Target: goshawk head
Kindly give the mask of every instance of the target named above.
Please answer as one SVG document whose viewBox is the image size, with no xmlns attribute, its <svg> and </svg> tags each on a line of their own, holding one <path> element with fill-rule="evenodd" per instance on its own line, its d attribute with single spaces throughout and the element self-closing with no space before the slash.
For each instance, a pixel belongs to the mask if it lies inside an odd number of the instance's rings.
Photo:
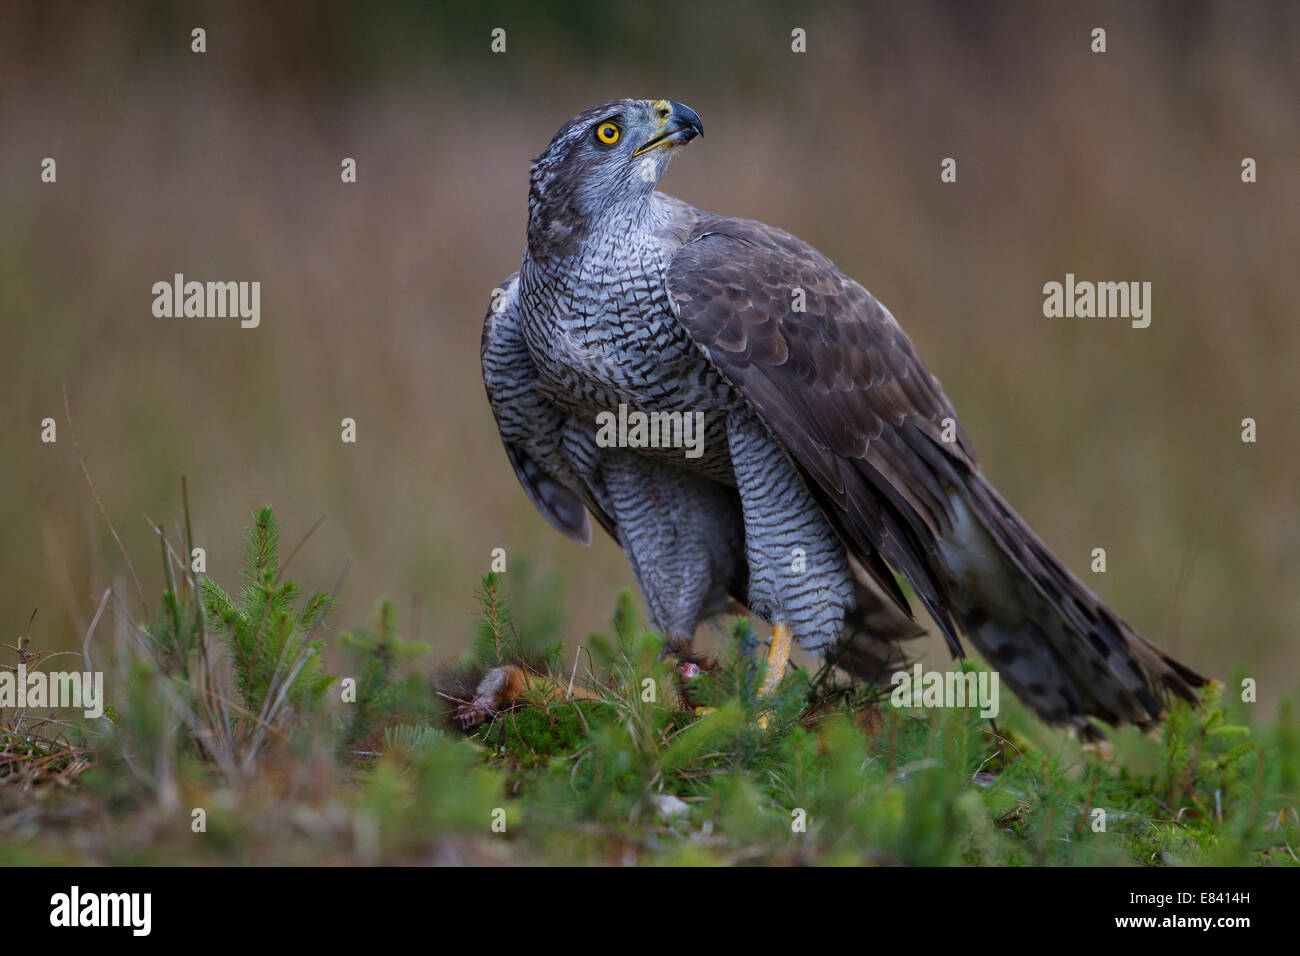
<svg viewBox="0 0 1300 956">
<path fill-rule="evenodd" d="M 563 250 L 601 221 L 613 221 L 631 212 L 651 194 L 668 165 L 673 151 L 703 132 L 701 120 L 693 110 L 672 100 L 616 100 L 581 112 L 561 127 L 544 152 L 535 158 L 530 181 L 528 242 L 535 255 Z"/>
</svg>

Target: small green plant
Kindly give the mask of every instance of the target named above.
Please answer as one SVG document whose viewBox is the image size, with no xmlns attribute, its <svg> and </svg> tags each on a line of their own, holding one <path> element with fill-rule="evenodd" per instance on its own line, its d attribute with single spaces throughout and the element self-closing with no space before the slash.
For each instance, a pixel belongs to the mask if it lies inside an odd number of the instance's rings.
<svg viewBox="0 0 1300 956">
<path fill-rule="evenodd" d="M 441 729 L 405 724 L 384 728 L 384 750 L 388 753 L 398 754 L 408 758 L 428 748 L 446 736 Z"/>
<path fill-rule="evenodd" d="M 380 603 L 372 629 L 359 629 L 341 634 L 340 643 L 351 664 L 356 683 L 354 700 L 349 703 L 346 722 L 339 746 L 346 751 L 360 746 L 373 736 L 375 727 L 383 723 L 425 712 L 427 700 L 425 685 L 416 674 L 409 671 L 400 677 L 398 672 L 406 663 L 428 652 L 427 644 L 403 642 L 396 633 L 396 614 L 392 601 L 386 600 Z"/>
<path fill-rule="evenodd" d="M 246 531 L 246 567 L 243 572 L 244 584 L 238 604 L 212 579 L 206 577 L 200 580 L 204 606 L 214 626 L 229 648 L 238 691 L 246 711 L 257 714 L 259 721 L 272 722 L 282 706 L 301 707 L 318 701 L 335 678 L 320 673 L 323 641 L 311 639 L 334 605 L 329 593 L 321 591 L 311 594 L 300 611 L 295 606 L 301 590 L 294 580 L 280 580 L 278 555 L 279 527 L 271 507 L 265 506 L 254 511 L 254 526 Z"/>
<path fill-rule="evenodd" d="M 247 772 L 269 738 L 284 739 L 291 717 L 314 709 L 335 679 L 322 673 L 322 641 L 314 636 L 334 606 L 328 592 L 313 592 L 299 610 L 300 586 L 282 577 L 279 556 L 279 525 L 271 507 L 264 506 L 253 511 L 253 526 L 245 530 L 247 566 L 242 571 L 243 586 L 237 602 L 211 578 L 194 574 L 158 525 L 165 585 L 159 610 L 151 623 L 139 628 L 148 657 L 144 660 L 118 660 L 120 681 L 131 701 L 124 720 L 115 725 L 119 733 L 129 733 L 135 742 L 123 741 L 123 749 L 158 753 L 158 739 L 172 740 L 177 722 L 189 732 L 173 744 L 216 763 L 226 773 Z M 187 493 L 183 553 L 193 553 Z M 159 773 L 170 773 L 176 759 L 158 755 Z M 142 758 L 128 764 L 134 773 Z M 156 784 L 154 773 L 143 776 Z M 152 688 L 139 697 L 140 687 Z"/>
<path fill-rule="evenodd" d="M 559 636 L 559 618 L 553 594 L 549 601 L 531 592 L 529 567 L 520 561 L 514 573 L 516 589 L 527 595 L 527 603 L 537 609 L 539 620 L 536 627 L 530 622 L 527 635 L 520 632 L 504 588 L 502 576 L 495 572 L 485 573 L 475 594 L 480 612 L 475 624 L 471 654 L 462 661 L 463 665 L 491 668 L 506 663 L 514 663 L 543 669 L 558 664 L 564 646 Z"/>
</svg>

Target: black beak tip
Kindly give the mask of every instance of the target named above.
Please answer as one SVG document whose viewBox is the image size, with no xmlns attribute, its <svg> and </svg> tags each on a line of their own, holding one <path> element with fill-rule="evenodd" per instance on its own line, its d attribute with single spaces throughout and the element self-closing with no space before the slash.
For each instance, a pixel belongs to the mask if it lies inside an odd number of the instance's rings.
<svg viewBox="0 0 1300 956">
<path fill-rule="evenodd" d="M 670 101 L 672 112 L 671 122 L 682 128 L 691 130 L 691 136 L 703 135 L 703 125 L 697 113 L 689 107 L 675 101 Z"/>
</svg>

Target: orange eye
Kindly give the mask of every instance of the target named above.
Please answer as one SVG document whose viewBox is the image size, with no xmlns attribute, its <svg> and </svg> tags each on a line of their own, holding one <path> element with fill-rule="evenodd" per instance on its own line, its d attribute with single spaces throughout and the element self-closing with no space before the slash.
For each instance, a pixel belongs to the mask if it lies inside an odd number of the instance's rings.
<svg viewBox="0 0 1300 956">
<path fill-rule="evenodd" d="M 597 139 L 602 143 L 608 145 L 612 145 L 618 142 L 621 134 L 621 130 L 619 126 L 612 122 L 607 121 L 602 123 L 597 127 L 596 132 Z"/>
</svg>

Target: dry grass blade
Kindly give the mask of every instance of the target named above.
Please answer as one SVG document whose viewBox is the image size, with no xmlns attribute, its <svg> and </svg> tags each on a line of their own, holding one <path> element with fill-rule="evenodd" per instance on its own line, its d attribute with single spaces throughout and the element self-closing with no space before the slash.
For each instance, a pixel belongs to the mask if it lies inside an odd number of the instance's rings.
<svg viewBox="0 0 1300 956">
<path fill-rule="evenodd" d="M 148 616 L 148 606 L 143 589 L 130 557 L 108 514 L 91 476 L 81 451 L 71 416 L 66 386 L 66 381 L 63 385 L 63 398 L 66 418 L 79 464 L 99 510 L 107 525 L 124 559 L 136 587 L 139 599 L 146 616 Z"/>
</svg>

